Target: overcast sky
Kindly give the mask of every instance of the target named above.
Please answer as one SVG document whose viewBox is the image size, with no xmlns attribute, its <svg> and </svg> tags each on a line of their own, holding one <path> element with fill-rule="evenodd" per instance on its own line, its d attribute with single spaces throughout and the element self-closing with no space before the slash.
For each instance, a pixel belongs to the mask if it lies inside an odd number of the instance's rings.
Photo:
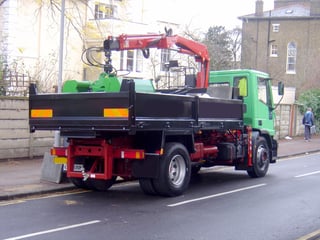
<svg viewBox="0 0 320 240">
<path fill-rule="evenodd" d="M 178 22 L 192 26 L 194 28 L 198 28 L 206 30 L 211 26 L 218 25 L 224 26 L 228 29 L 231 29 L 237 26 L 241 26 L 241 21 L 237 19 L 240 16 L 255 13 L 255 4 L 256 0 L 195 0 L 191 1 L 185 0 L 170 0 L 152 1 L 146 0 L 145 2 L 152 2 L 152 8 L 159 19 L 164 19 L 167 21 Z M 274 0 L 264 0 L 264 11 L 272 9 Z"/>
</svg>

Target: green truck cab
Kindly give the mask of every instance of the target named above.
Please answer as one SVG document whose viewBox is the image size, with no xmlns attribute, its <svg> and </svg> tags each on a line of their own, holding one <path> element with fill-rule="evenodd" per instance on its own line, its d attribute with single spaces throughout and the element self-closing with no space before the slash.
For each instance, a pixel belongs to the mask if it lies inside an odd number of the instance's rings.
<svg viewBox="0 0 320 240">
<path fill-rule="evenodd" d="M 275 116 L 271 80 L 270 76 L 266 73 L 260 71 L 247 69 L 241 69 L 237 70 L 211 71 L 210 73 L 208 93 L 214 89 L 219 88 L 220 95 L 223 95 L 228 98 L 238 98 L 243 100 L 244 106 L 244 124 L 250 126 L 254 129 L 264 132 L 271 136 L 275 136 Z M 283 94 L 283 86 L 280 84 L 278 93 Z M 221 91 L 223 88 L 232 90 L 226 91 Z"/>
</svg>

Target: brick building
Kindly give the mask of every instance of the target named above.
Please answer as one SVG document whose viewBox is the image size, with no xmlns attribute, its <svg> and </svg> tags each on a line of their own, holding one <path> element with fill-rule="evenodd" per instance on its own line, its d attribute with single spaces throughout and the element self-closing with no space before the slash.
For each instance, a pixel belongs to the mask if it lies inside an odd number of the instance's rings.
<svg viewBox="0 0 320 240">
<path fill-rule="evenodd" d="M 320 63 L 319 59 L 320 55 L 320 0 L 274 0 L 274 9 L 267 11 L 263 11 L 263 0 L 256 0 L 256 8 L 255 13 L 239 17 L 242 21 L 242 51 L 241 62 L 242 68 L 253 68 L 270 73 L 271 77 L 275 80 L 274 85 L 278 81 L 283 81 L 287 87 L 295 87 L 297 90 L 297 94 L 305 90 L 313 88 L 320 88 Z"/>
</svg>

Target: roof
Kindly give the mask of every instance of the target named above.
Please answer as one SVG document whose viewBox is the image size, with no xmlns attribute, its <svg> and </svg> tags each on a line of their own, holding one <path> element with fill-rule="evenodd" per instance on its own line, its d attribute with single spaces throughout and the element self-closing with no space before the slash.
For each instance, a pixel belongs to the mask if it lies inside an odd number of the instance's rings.
<svg viewBox="0 0 320 240">
<path fill-rule="evenodd" d="M 252 19 L 271 18 L 302 18 L 311 17 L 310 12 L 310 7 L 308 7 L 298 4 L 294 5 L 279 8 L 263 12 L 262 15 L 257 16 L 255 13 L 238 17 L 240 19 Z M 314 17 L 316 16 L 311 16 Z"/>
</svg>

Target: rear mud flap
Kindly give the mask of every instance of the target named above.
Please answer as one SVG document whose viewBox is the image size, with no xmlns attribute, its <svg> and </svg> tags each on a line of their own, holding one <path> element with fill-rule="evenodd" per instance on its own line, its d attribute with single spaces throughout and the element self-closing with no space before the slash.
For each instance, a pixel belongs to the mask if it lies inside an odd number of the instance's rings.
<svg viewBox="0 0 320 240">
<path fill-rule="evenodd" d="M 132 175 L 137 178 L 158 178 L 159 174 L 160 156 L 159 154 L 145 154 L 145 159 L 143 160 L 138 160 L 133 162 L 132 167 Z"/>
</svg>

